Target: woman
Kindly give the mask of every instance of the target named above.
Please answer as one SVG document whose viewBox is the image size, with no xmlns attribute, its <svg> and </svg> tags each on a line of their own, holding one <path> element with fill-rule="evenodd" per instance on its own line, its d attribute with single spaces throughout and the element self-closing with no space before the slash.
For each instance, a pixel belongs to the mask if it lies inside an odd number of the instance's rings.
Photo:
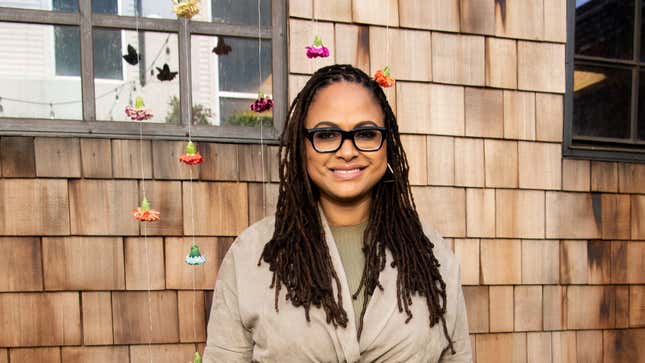
<svg viewBox="0 0 645 363">
<path fill-rule="evenodd" d="M 288 122 L 283 132 L 280 150 L 280 187 L 276 214 L 253 225 L 243 232 L 229 250 L 220 267 L 210 317 L 204 362 L 450 362 L 472 362 L 462 289 L 460 285 L 458 263 L 440 236 L 430 228 L 422 226 L 416 211 L 408 181 L 408 164 L 400 141 L 395 117 L 380 86 L 362 71 L 347 64 L 321 68 L 313 75 L 291 105 Z"/>
</svg>

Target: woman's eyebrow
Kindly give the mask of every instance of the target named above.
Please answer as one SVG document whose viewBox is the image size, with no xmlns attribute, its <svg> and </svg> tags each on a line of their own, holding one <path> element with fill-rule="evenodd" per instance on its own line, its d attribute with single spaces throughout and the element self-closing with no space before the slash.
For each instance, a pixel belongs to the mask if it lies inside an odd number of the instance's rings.
<svg viewBox="0 0 645 363">
<path fill-rule="evenodd" d="M 322 121 L 318 123 L 312 128 L 329 127 L 339 127 L 338 125 L 330 121 Z"/>
</svg>

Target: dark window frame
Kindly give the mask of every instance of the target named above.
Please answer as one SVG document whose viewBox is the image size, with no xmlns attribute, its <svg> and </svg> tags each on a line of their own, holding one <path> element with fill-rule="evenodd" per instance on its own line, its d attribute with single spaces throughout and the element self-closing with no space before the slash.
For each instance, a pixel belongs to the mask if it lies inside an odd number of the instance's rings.
<svg viewBox="0 0 645 363">
<path fill-rule="evenodd" d="M 565 55 L 566 83 L 564 103 L 564 125 L 562 150 L 563 156 L 574 159 L 587 159 L 607 161 L 645 162 L 645 141 L 636 142 L 637 126 L 634 110 L 638 110 L 638 79 L 640 70 L 645 70 L 645 62 L 627 61 L 615 61 L 607 62 L 604 58 L 585 56 L 575 56 L 575 22 L 576 0 L 567 0 L 567 36 Z M 593 65 L 614 66 L 624 65 L 632 67 L 631 114 L 631 132 L 632 138 L 631 142 L 619 143 L 612 139 L 597 137 L 573 137 L 574 68 L 575 60 Z M 640 0 L 636 0 L 634 8 L 635 13 L 634 17 L 635 41 L 633 51 L 634 57 L 640 57 L 641 25 L 641 9 L 638 5 Z"/>
<path fill-rule="evenodd" d="M 0 7 L 0 19 L 4 22 L 27 23 L 49 25 L 70 25 L 79 26 L 80 33 L 81 63 L 82 120 L 0 117 L 0 135 L 57 136 L 70 136 L 104 138 L 139 138 L 140 131 L 145 139 L 183 140 L 188 135 L 188 123 L 191 119 L 192 105 L 190 46 L 191 35 L 210 35 L 230 37 L 258 38 L 258 26 L 235 25 L 180 19 L 160 19 L 102 14 L 92 12 L 91 0 L 79 0 L 79 13 Z M 158 31 L 178 33 L 181 120 L 179 124 L 151 123 L 140 123 L 124 121 L 96 121 L 93 57 L 93 28 L 106 28 L 136 30 L 138 25 L 139 31 Z M 273 115 L 273 128 L 248 127 L 233 125 L 214 126 L 190 125 L 193 140 L 245 143 L 256 143 L 262 141 L 268 144 L 277 144 L 287 112 L 288 93 L 287 44 L 287 0 L 272 0 L 272 26 L 260 28 L 260 38 L 272 40 L 272 82 L 274 104 Z"/>
</svg>

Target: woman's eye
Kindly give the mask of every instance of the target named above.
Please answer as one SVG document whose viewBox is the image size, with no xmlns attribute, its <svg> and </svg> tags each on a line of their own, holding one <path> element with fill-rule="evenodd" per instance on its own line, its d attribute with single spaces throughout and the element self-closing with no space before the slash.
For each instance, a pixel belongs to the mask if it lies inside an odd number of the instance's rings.
<svg viewBox="0 0 645 363">
<path fill-rule="evenodd" d="M 337 132 L 331 131 L 320 131 L 316 133 L 316 138 L 324 140 L 328 140 L 330 139 L 337 138 L 339 134 Z"/>
<path fill-rule="evenodd" d="M 378 137 L 379 136 L 379 132 L 375 130 L 363 130 L 357 133 L 356 132 L 356 137 L 362 139 L 373 139 Z"/>
</svg>

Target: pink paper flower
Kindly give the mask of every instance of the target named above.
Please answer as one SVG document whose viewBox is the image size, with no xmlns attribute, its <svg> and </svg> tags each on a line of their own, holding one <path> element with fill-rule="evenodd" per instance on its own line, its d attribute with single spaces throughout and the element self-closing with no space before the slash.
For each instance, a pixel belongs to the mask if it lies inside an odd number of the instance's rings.
<svg viewBox="0 0 645 363">
<path fill-rule="evenodd" d="M 329 49 L 323 45 L 320 36 L 316 35 L 314 42 L 312 46 L 306 46 L 306 56 L 311 59 L 320 57 L 325 58 L 330 55 Z"/>
<path fill-rule="evenodd" d="M 260 113 L 270 110 L 273 106 L 273 101 L 268 96 L 264 96 L 263 92 L 259 92 L 258 97 L 259 98 L 255 100 L 255 102 L 250 105 L 250 109 L 255 112 Z"/>
<path fill-rule="evenodd" d="M 128 117 L 134 121 L 142 121 L 152 119 L 153 115 L 151 111 L 145 107 L 143 100 L 140 96 L 137 96 L 134 107 L 131 105 L 126 106 L 125 112 Z"/>
</svg>

